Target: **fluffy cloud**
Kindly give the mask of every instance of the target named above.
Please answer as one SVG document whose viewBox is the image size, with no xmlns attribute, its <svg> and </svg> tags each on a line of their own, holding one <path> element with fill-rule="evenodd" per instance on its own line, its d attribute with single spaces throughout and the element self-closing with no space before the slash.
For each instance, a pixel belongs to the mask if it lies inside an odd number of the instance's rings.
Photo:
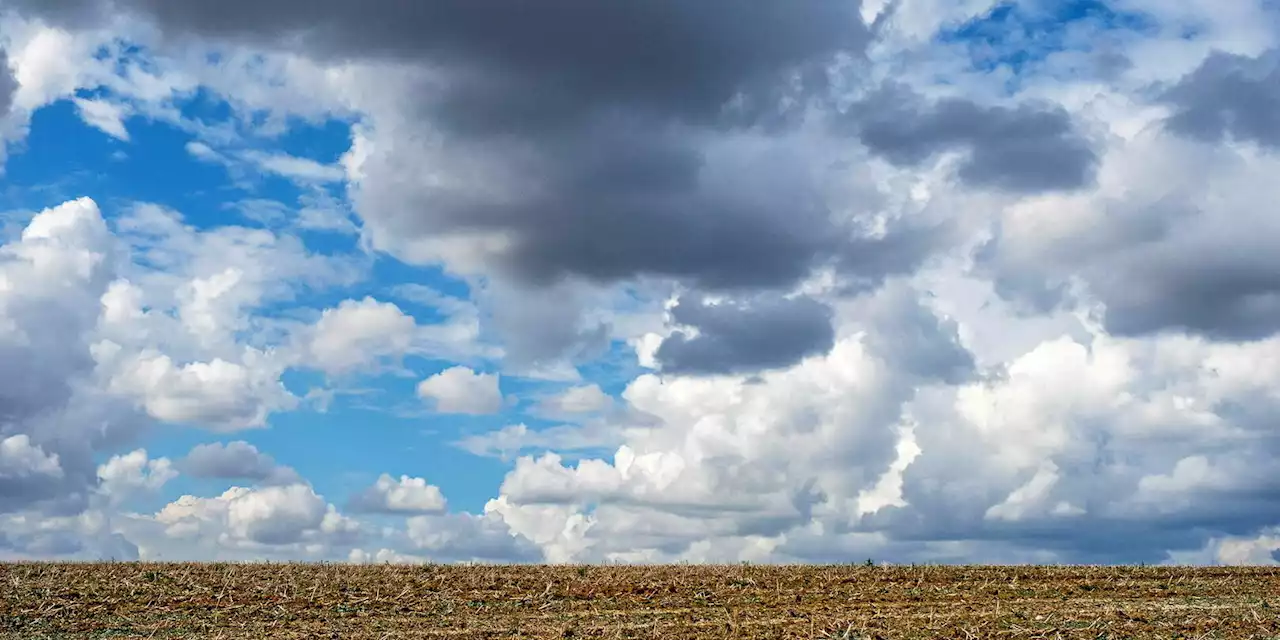
<svg viewBox="0 0 1280 640">
<path fill-rule="evenodd" d="M 108 344 L 96 350 L 102 361 L 119 367 L 110 387 L 114 392 L 137 396 L 149 414 L 156 419 L 168 422 L 200 425 L 228 431 L 265 426 L 267 415 L 274 410 L 291 408 L 295 401 L 279 381 L 280 369 L 270 365 L 260 368 L 254 366 L 260 354 L 248 352 L 244 365 L 216 358 L 211 361 L 176 365 L 168 356 L 151 352 L 144 352 L 123 363 L 116 364 L 117 345 Z"/>
<path fill-rule="evenodd" d="M 58 477 L 63 473 L 56 454 L 47 454 L 37 446 L 32 445 L 28 435 L 20 434 L 0 440 L 0 469 L 6 479 L 17 479 L 26 475 L 44 475 Z"/>
<path fill-rule="evenodd" d="M 1120 336 L 1183 331 L 1229 341 L 1263 338 L 1276 331 L 1277 286 L 1270 275 L 1275 268 L 1263 246 L 1278 235 L 1275 223 L 1256 206 L 1274 194 L 1275 184 L 1264 178 L 1277 164 L 1275 155 L 1260 155 L 1238 147 L 1193 144 L 1160 130 L 1149 130 L 1118 143 L 1100 168 L 1100 189 L 1086 195 L 1037 198 L 1016 203 L 1003 211 L 996 236 L 978 253 L 981 266 L 990 270 L 1005 294 L 1042 310 L 1073 303 L 1070 298 L 1095 297 L 1103 304 L 1106 329 Z"/>
<path fill-rule="evenodd" d="M 303 362 L 333 375 L 351 372 L 384 361 L 397 361 L 404 356 L 413 354 L 461 357 L 482 351 L 476 343 L 479 327 L 472 308 L 453 306 L 446 309 L 449 320 L 443 323 L 423 326 L 393 303 L 379 301 L 369 296 L 359 300 L 345 300 L 336 307 L 325 310 L 311 330 L 307 340 Z"/>
<path fill-rule="evenodd" d="M 98 467 L 97 474 L 100 481 L 98 491 L 113 501 L 123 501 L 135 494 L 146 492 L 154 493 L 178 475 L 170 460 L 166 458 L 149 459 L 145 449 L 138 449 L 126 454 L 114 456 Z"/>
<path fill-rule="evenodd" d="M 380 302 L 370 297 L 359 300 L 347 300 L 335 308 L 326 310 L 316 324 L 308 346 L 309 358 L 321 369 L 334 374 L 368 363 L 382 357 L 404 355 L 412 348 L 417 327 L 413 318 L 405 314 L 394 304 Z"/>
<path fill-rule="evenodd" d="M 376 513 L 393 513 L 416 514 L 442 512 L 446 506 L 446 500 L 438 487 L 427 484 L 424 479 L 401 476 L 398 481 L 387 474 L 382 474 L 374 485 L 353 496 L 348 503 L 348 508 L 355 512 Z"/>
<path fill-rule="evenodd" d="M 563 414 L 586 414 L 603 412 L 613 406 L 613 398 L 602 391 L 598 385 L 594 384 L 576 386 L 568 388 L 558 394 L 546 398 L 540 401 L 538 407 L 541 412 L 554 415 Z"/>
<path fill-rule="evenodd" d="M 415 516 L 408 519 L 402 536 L 413 553 L 427 556 L 440 561 L 470 560 L 475 561 L 525 562 L 542 560 L 544 553 L 528 539 L 515 533 L 502 519 L 493 514 L 474 515 L 465 513 L 436 516 Z"/>
<path fill-rule="evenodd" d="M 232 549 L 248 547 L 299 545 L 310 542 L 323 544 L 355 539 L 359 529 L 304 483 L 253 489 L 234 487 L 213 499 L 186 495 L 167 505 L 152 517 L 153 521 L 164 527 L 164 536 L 173 539 L 188 539 L 195 543 L 211 544 Z"/>
<path fill-rule="evenodd" d="M 430 377 L 419 383 L 417 390 L 419 397 L 433 401 L 436 411 L 443 413 L 474 414 L 493 414 L 501 409 L 504 401 L 499 388 L 499 376 L 495 374 L 483 374 L 464 367 L 452 367 Z"/>
<path fill-rule="evenodd" d="M 263 453 L 249 443 L 242 441 L 233 441 L 225 444 L 219 443 L 197 445 L 183 458 L 175 464 L 186 475 L 198 478 L 245 480 L 252 480 L 270 484 L 293 484 L 299 479 L 295 471 L 288 467 L 279 465 L 271 456 Z"/>
<path fill-rule="evenodd" d="M 0 509 L 4 509 L 12 502 L 20 505 L 35 496 L 48 492 L 51 483 L 61 480 L 65 476 L 56 453 L 51 454 L 32 444 L 28 434 L 18 434 L 0 440 L 0 488 L 4 488 L 0 493 Z"/>
<path fill-rule="evenodd" d="M 43 502 L 47 508 L 64 509 L 81 505 L 97 482 L 95 452 L 128 441 L 145 423 L 121 401 L 101 392 L 95 381 L 95 365 L 89 347 L 98 318 L 99 302 L 115 271 L 118 251 L 94 201 L 81 198 L 35 214 L 17 239 L 0 247 L 0 363 L 0 439 L 3 443 L 6 491 L 0 506 L 8 510 Z"/>
</svg>

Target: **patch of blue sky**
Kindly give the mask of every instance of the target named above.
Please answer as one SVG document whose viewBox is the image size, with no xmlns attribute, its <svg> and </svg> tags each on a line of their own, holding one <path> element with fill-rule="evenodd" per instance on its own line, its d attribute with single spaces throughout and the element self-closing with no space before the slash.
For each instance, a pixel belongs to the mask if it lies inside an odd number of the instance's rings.
<svg viewBox="0 0 1280 640">
<path fill-rule="evenodd" d="M 178 105 L 179 112 L 184 119 L 203 124 L 233 124 L 234 111 L 228 102 L 206 87 L 201 86 L 197 88 Z"/>
<path fill-rule="evenodd" d="M 321 122 L 310 122 L 299 119 L 290 119 L 288 129 L 271 139 L 270 143 L 273 150 L 295 156 L 311 159 L 324 164 L 335 164 L 351 147 L 351 129 L 352 121 L 339 118 L 331 118 Z"/>
<path fill-rule="evenodd" d="M 415 387 L 422 377 L 387 375 L 361 377 L 349 382 L 323 411 L 309 401 L 295 411 L 273 414 L 267 427 L 217 435 L 197 426 L 163 425 L 146 441 L 149 455 L 182 458 L 193 446 L 213 442 L 246 441 L 274 458 L 277 463 L 292 467 L 318 491 L 339 506 L 349 496 L 372 484 L 381 473 L 422 477 L 440 487 L 454 508 L 477 511 L 492 497 L 511 465 L 504 461 L 476 456 L 451 445 L 465 436 L 493 431 L 523 420 L 514 408 L 495 415 L 450 415 L 435 413 L 415 395 Z M 205 480 L 181 476 L 164 488 L 164 497 L 171 500 L 182 494 L 217 495 L 229 485 L 227 480 Z M 310 389 L 328 386 L 320 373 L 291 370 L 284 375 L 285 386 L 300 396 Z M 452 363 L 436 361 L 427 370 L 442 370 Z"/>
<path fill-rule="evenodd" d="M 514 411 L 480 416 L 437 414 L 415 396 L 414 389 L 421 378 L 384 376 L 378 379 L 371 394 L 340 397 L 326 412 L 304 410 L 276 415 L 270 429 L 237 434 L 263 450 L 271 452 L 279 462 L 292 466 L 320 491 L 334 500 L 368 487 L 382 473 L 423 477 L 440 488 L 455 507 L 477 511 L 493 495 L 510 465 L 501 461 L 480 458 L 451 445 L 463 436 L 496 430 L 518 419 Z"/>
<path fill-rule="evenodd" d="M 0 206 L 5 209 L 26 209 L 36 211 L 53 206 L 72 198 L 93 193 L 116 193 L 115 179 L 130 173 L 111 159 L 120 150 L 127 154 L 129 146 L 83 123 L 78 115 L 74 103 L 62 101 L 39 110 L 33 114 L 29 134 L 24 141 L 9 145 L 4 177 L 6 185 Z"/>
<path fill-rule="evenodd" d="M 1104 0 L 1012 0 L 999 4 L 982 16 L 943 30 L 935 37 L 939 43 L 955 46 L 967 53 L 972 68 L 989 73 L 1006 67 L 1016 77 L 1055 53 L 1063 51 L 1092 51 L 1099 43 L 1098 34 L 1150 33 L 1159 27 L 1151 16 L 1118 8 Z"/>
<path fill-rule="evenodd" d="M 466 301 L 471 296 L 471 288 L 465 280 L 448 275 L 441 267 L 432 265 L 415 265 L 406 263 L 384 254 L 378 254 L 372 264 L 371 279 L 376 285 L 369 294 L 380 300 L 393 302 L 404 311 L 423 323 L 443 322 L 448 317 L 430 296 L 434 295 Z"/>
<path fill-rule="evenodd" d="M 578 366 L 579 370 L 585 380 L 598 385 L 604 393 L 616 397 L 620 396 L 628 384 L 638 376 L 653 371 L 643 367 L 638 362 L 634 347 L 623 341 L 615 340 L 610 343 L 607 353 L 601 357 Z"/>
</svg>

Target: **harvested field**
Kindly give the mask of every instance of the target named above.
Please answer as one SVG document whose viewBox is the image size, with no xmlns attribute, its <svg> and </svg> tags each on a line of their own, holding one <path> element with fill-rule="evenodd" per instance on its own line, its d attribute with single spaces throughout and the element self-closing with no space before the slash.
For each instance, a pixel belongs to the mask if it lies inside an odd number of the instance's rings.
<svg viewBox="0 0 1280 640">
<path fill-rule="evenodd" d="M 746 566 L 587 567 L 505 566 L 359 566 L 336 564 L 9 564 L 0 566 L 0 638 L 1002 638 L 1280 638 L 1280 568 L 1238 568 Z"/>
</svg>

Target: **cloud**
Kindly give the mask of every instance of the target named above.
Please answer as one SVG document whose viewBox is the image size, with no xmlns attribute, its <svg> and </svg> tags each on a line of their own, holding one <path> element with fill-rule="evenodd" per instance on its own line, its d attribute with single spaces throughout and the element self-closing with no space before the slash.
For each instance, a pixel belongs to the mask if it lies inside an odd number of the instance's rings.
<svg viewBox="0 0 1280 640">
<path fill-rule="evenodd" d="M 339 182 L 345 177 L 341 167 L 325 165 L 313 160 L 284 154 L 255 151 L 247 151 L 242 154 L 244 159 L 256 165 L 263 170 L 291 179 L 302 182 Z M 202 158 L 207 157 L 206 148 L 193 150 L 192 154 Z"/>
<path fill-rule="evenodd" d="M 32 444 L 28 434 L 19 434 L 0 439 L 0 490 L 0 512 L 5 511 L 11 504 L 20 506 L 34 498 L 49 497 L 52 492 L 53 484 L 61 480 L 65 475 L 56 453 L 48 453 L 38 446 Z"/>
<path fill-rule="evenodd" d="M 830 308 L 814 299 L 804 297 L 789 299 L 776 296 L 759 296 L 753 299 L 712 302 L 682 298 L 670 310 L 673 323 L 693 330 L 678 329 L 662 342 L 655 355 L 666 372 L 706 374 L 735 373 L 788 366 L 808 356 L 823 354 L 831 349 L 835 341 Z"/>
<path fill-rule="evenodd" d="M 1280 122 L 1276 115 L 1280 102 L 1280 50 L 1271 50 L 1254 58 L 1215 50 L 1193 71 L 1167 90 L 1161 98 L 1173 107 L 1173 113 L 1165 123 L 1171 131 L 1213 143 L 1228 140 L 1250 141 L 1271 149 L 1280 149 Z"/>
<path fill-rule="evenodd" d="M 178 539 L 195 539 L 206 544 L 210 542 L 231 547 L 250 545 L 280 546 L 313 541 L 330 541 L 349 539 L 358 532 L 353 523 L 339 514 L 305 483 L 253 489 L 234 487 L 215 498 L 202 498 L 186 495 L 167 505 L 154 515 L 154 521 L 165 527 L 163 535 Z"/>
<path fill-rule="evenodd" d="M 225 444 L 219 443 L 203 444 L 193 447 L 187 455 L 176 463 L 176 467 L 184 474 L 196 478 L 247 480 L 259 481 L 268 484 L 294 484 L 299 479 L 295 471 L 289 467 L 280 465 L 270 456 L 261 452 L 255 446 L 243 441 L 233 441 Z"/>
<path fill-rule="evenodd" d="M 564 0 L 529 11 L 510 1 L 482 8 L 462 1 L 449 1 L 424 12 L 386 4 L 357 10 L 337 2 L 322 4 L 302 13 L 298 3 L 286 1 L 259 3 L 239 1 L 216 12 L 195 4 L 176 5 L 139 0 L 109 3 L 90 0 L 68 4 L 20 3 L 20 9 L 61 21 L 104 19 L 108 11 L 131 12 L 171 32 L 235 38 L 275 46 L 277 33 L 291 32 L 302 49 L 321 56 L 441 59 L 454 62 L 455 87 L 441 99 L 444 111 L 461 124 L 468 121 L 510 122 L 517 114 L 536 122 L 550 118 L 564 122 L 585 107 L 636 103 L 655 110 L 707 116 L 715 114 L 747 82 L 765 80 L 803 62 L 823 62 L 839 51 L 857 51 L 869 39 L 856 2 L 818 0 L 800 8 L 779 0 L 766 0 L 748 12 L 736 13 L 737 3 L 715 0 L 693 6 L 668 0 L 652 7 L 604 6 L 578 0 Z M 504 100 L 531 86 L 547 87 L 554 78 L 558 88 L 519 108 Z M 508 19 L 512 11 L 522 12 L 516 24 Z"/>
<path fill-rule="evenodd" d="M 81 118 L 88 125 L 98 129 L 110 136 L 123 141 L 129 141 L 129 134 L 124 123 L 129 114 L 127 109 L 122 105 L 102 100 L 75 98 L 73 101 Z"/>
<path fill-rule="evenodd" d="M 622 430 L 610 424 L 597 422 L 582 426 L 564 425 L 538 430 L 531 429 L 525 424 L 508 425 L 500 430 L 466 436 L 453 444 L 474 455 L 494 457 L 508 461 L 522 454 L 553 452 L 568 455 L 572 453 L 618 446 L 624 441 Z"/>
<path fill-rule="evenodd" d="M 1279 303 L 1275 264 L 1263 246 L 1280 236 L 1280 230 L 1260 207 L 1277 191 L 1268 176 L 1279 165 L 1275 155 L 1257 155 L 1238 148 L 1193 144 L 1157 128 L 1117 143 L 1100 169 L 1101 188 L 1093 193 L 1070 196 L 1047 196 L 1012 204 L 1003 213 L 995 235 L 977 255 L 980 267 L 992 274 L 1006 296 L 1025 301 L 1042 310 L 1094 297 L 1101 305 L 1107 330 L 1121 336 L 1183 331 L 1222 340 L 1255 339 L 1271 335 L 1280 327 L 1273 312 Z"/>
<path fill-rule="evenodd" d="M 66 560 L 95 561 L 133 561 L 140 558 L 139 548 L 120 533 L 113 530 L 111 520 L 98 511 L 87 511 L 73 516 L 53 516 L 34 518 L 18 515 L 0 516 L 0 525 L 6 533 L 0 537 L 0 556 L 8 560 L 37 560 L 55 558 Z"/>
<path fill-rule="evenodd" d="M 919 166 L 944 152 L 959 151 L 965 154 L 957 172 L 958 177 L 970 185 L 1026 192 L 1075 189 L 1087 185 L 1094 177 L 1097 155 L 1090 142 L 1074 124 L 1070 113 L 1056 105 L 983 106 L 965 98 L 947 97 L 932 103 L 903 84 L 886 83 L 849 108 L 843 115 L 863 143 L 895 164 Z"/>
<path fill-rule="evenodd" d="M 361 549 L 353 549 L 348 556 L 348 561 L 354 564 L 426 564 L 430 562 L 430 558 L 398 552 L 392 549 L 382 548 L 373 553 Z"/>
<path fill-rule="evenodd" d="M 446 507 L 446 500 L 438 487 L 427 484 L 425 480 L 402 475 L 398 481 L 387 474 L 382 474 L 374 485 L 351 497 L 348 503 L 348 510 L 361 513 L 402 514 L 418 514 L 442 512 Z"/>
<path fill-rule="evenodd" d="M 393 304 L 380 302 L 369 296 L 359 300 L 345 300 L 336 307 L 325 310 L 314 326 L 308 346 L 308 359 L 320 369 L 330 373 L 339 373 L 371 363 L 382 357 L 399 357 L 408 353 L 414 345 L 417 322 Z"/>
<path fill-rule="evenodd" d="M 195 425 L 226 432 L 266 426 L 267 417 L 271 412 L 292 408 L 297 402 L 279 380 L 280 369 L 272 366 L 254 367 L 254 360 L 264 357 L 260 354 L 246 353 L 247 365 L 216 358 L 210 361 L 177 365 L 166 355 L 144 352 L 125 362 L 116 365 L 118 345 L 107 343 L 95 350 L 104 364 L 114 364 L 118 370 L 109 387 L 116 393 L 137 397 L 150 416 L 166 422 Z"/>
<path fill-rule="evenodd" d="M 0 116 L 7 115 L 13 103 L 14 95 L 19 87 L 16 78 L 14 78 L 8 55 L 6 49 L 0 48 Z"/>
<path fill-rule="evenodd" d="M 543 366 L 553 367 L 564 362 L 582 362 L 596 357 L 607 348 L 610 326 L 606 319 L 588 317 L 587 312 L 604 297 L 592 288 L 562 283 L 537 289 L 525 288 L 500 280 L 490 280 L 473 295 L 485 314 L 488 326 L 503 344 L 503 360 L 509 367 L 531 369 Z"/>
<path fill-rule="evenodd" d="M 48 454 L 38 447 L 32 445 L 28 435 L 20 434 L 0 440 L 0 469 L 6 479 L 18 479 L 26 475 L 44 475 L 58 477 L 63 474 L 56 454 Z"/>
<path fill-rule="evenodd" d="M 416 554 L 426 555 L 437 561 L 474 561 L 507 563 L 514 562 L 535 562 L 544 559 L 541 551 L 526 538 L 515 534 L 502 518 L 492 512 L 479 515 L 463 513 L 432 516 L 423 515 L 407 518 L 404 534 L 407 549 Z"/>
<path fill-rule="evenodd" d="M 479 324 L 474 307 L 459 301 L 439 308 L 445 320 L 438 324 L 421 325 L 394 303 L 379 301 L 370 296 L 357 300 L 344 300 L 335 307 L 324 310 L 313 326 L 305 333 L 301 363 L 333 375 L 341 375 L 359 371 L 381 362 L 397 363 L 404 357 L 412 354 L 459 358 L 486 354 L 486 349 L 479 344 Z"/>
<path fill-rule="evenodd" d="M 97 474 L 100 481 L 98 492 L 114 502 L 120 502 L 140 493 L 154 493 L 178 475 L 169 458 L 150 459 L 145 449 L 138 449 L 126 454 L 113 456 L 106 462 L 99 466 Z"/>
<path fill-rule="evenodd" d="M 558 394 L 540 400 L 537 408 L 539 412 L 552 415 L 564 415 L 600 413 L 612 408 L 614 404 L 612 397 L 602 391 L 597 383 L 567 388 Z"/>
<path fill-rule="evenodd" d="M 206 144 L 198 141 L 190 141 L 183 148 L 192 156 L 197 159 L 208 162 L 224 162 L 226 158 Z"/>
<path fill-rule="evenodd" d="M 458 366 L 447 369 L 420 382 L 417 387 L 418 397 L 434 401 L 435 410 L 441 413 L 454 413 L 479 415 L 496 413 L 501 410 L 504 401 L 499 388 L 499 376 L 495 374 L 487 374 L 479 373 L 465 367 Z"/>
<path fill-rule="evenodd" d="M 893 282 L 880 291 L 867 314 L 872 323 L 865 342 L 870 352 L 886 360 L 895 371 L 951 384 L 963 383 L 976 372 L 977 366 L 972 355 L 963 344 L 958 334 L 958 326 L 954 319 L 941 318 L 921 300 L 919 293 L 900 282 Z"/>
<path fill-rule="evenodd" d="M 6 510 L 38 505 L 54 510 L 73 509 L 82 504 L 97 483 L 95 452 L 129 441 L 147 422 L 116 398 L 101 392 L 95 385 L 95 364 L 89 349 L 101 306 L 100 300 L 114 274 L 119 251 L 94 201 L 80 198 L 36 213 L 17 238 L 0 247 L 0 363 L 0 442 L 4 443 L 7 491 L 0 507 Z M 55 460 L 60 473 L 42 473 L 51 470 L 49 460 Z"/>
</svg>

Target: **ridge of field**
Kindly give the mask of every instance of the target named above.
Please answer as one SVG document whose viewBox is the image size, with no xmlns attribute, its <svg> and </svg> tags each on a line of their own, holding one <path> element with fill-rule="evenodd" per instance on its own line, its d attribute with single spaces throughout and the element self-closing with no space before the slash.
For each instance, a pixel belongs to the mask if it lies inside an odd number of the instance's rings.
<svg viewBox="0 0 1280 640">
<path fill-rule="evenodd" d="M 288 564 L 0 563 L 0 638 L 959 638 L 1280 638 L 1280 567 L 923 566 L 524 566 Z"/>
</svg>

